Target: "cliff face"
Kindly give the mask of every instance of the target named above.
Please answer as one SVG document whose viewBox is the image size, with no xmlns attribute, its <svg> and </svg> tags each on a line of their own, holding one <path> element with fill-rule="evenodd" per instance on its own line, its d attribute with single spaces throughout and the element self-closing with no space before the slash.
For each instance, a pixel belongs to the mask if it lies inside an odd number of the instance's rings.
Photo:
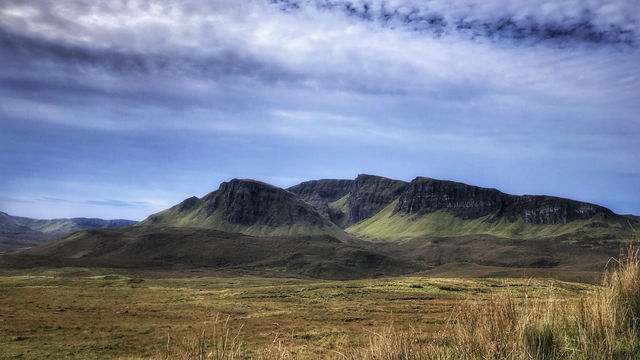
<svg viewBox="0 0 640 360">
<path fill-rule="evenodd" d="M 138 225 L 157 225 L 162 226 L 206 228 L 240 233 L 257 236 L 305 235 L 325 234 L 340 237 L 345 234 L 332 223 L 323 217 L 309 204 L 289 191 L 264 183 L 252 180 L 240 179 L 234 179 L 220 185 L 219 189 L 201 198 L 193 197 L 187 199 L 171 208 L 151 216 Z"/>
<path fill-rule="evenodd" d="M 399 198 L 393 213 L 424 215 L 439 210 L 446 210 L 454 216 L 464 219 L 473 219 L 494 214 L 493 221 L 503 216 L 512 221 L 520 217 L 526 222 L 534 224 L 565 224 L 574 220 L 589 219 L 598 214 L 606 216 L 614 216 L 613 212 L 601 206 L 557 197 L 528 195 L 520 196 L 506 194 L 494 189 L 478 187 L 455 182 L 419 177 L 411 182 Z"/>
<path fill-rule="evenodd" d="M 507 209 L 507 213 L 521 216 L 526 222 L 536 224 L 565 224 L 572 221 L 589 219 L 601 213 L 606 218 L 614 217 L 615 215 L 612 211 L 604 207 L 588 203 L 556 197 L 524 195 L 516 198 L 511 207 Z"/>
<path fill-rule="evenodd" d="M 276 187 L 255 181 L 251 181 L 235 179 L 229 182 L 223 182 L 220 186 L 219 190 L 203 199 L 207 209 L 210 214 L 217 210 L 222 210 L 222 215 L 225 220 L 233 224 L 250 225 L 257 223 L 273 226 L 292 225 L 302 222 L 307 224 L 318 225 L 326 223 L 313 208 L 291 193 Z"/>
<path fill-rule="evenodd" d="M 374 215 L 398 197 L 407 186 L 406 182 L 373 175 L 359 174 L 355 180 L 333 180 L 329 179 L 305 182 L 287 189 L 291 192 L 299 196 L 311 205 L 323 216 L 342 228 L 347 227 Z"/>
<path fill-rule="evenodd" d="M 344 226 L 349 226 L 374 215 L 401 195 L 406 189 L 408 184 L 403 181 L 389 179 L 383 177 L 361 174 L 356 178 L 350 191 L 349 197 L 347 200 L 348 218 Z"/>
<path fill-rule="evenodd" d="M 454 215 L 463 219 L 470 219 L 484 216 L 504 208 L 509 201 L 510 196 L 502 193 L 498 190 L 478 187 L 450 181 L 443 181 L 422 177 L 418 177 L 411 182 L 400 196 L 393 213 L 412 214 L 422 215 L 443 209 L 449 210 Z"/>
<path fill-rule="evenodd" d="M 323 216 L 328 219 L 337 221 L 339 219 L 332 219 L 331 210 L 329 204 L 342 198 L 349 193 L 354 182 L 353 180 L 331 179 L 323 179 L 319 180 L 307 181 L 289 188 L 287 190 L 296 195 L 308 203 L 314 208 Z"/>
</svg>

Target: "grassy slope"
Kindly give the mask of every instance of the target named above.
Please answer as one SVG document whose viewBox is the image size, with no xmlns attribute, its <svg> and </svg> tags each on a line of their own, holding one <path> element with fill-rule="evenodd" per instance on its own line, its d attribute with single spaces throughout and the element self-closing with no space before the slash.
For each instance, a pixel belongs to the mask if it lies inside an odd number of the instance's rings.
<svg viewBox="0 0 640 360">
<path fill-rule="evenodd" d="M 335 201 L 328 204 L 329 208 L 337 212 L 342 212 L 343 214 L 347 214 L 348 212 L 347 200 L 349 199 L 350 194 L 348 194 Z"/>
<path fill-rule="evenodd" d="M 195 227 L 211 229 L 234 233 L 241 233 L 253 236 L 289 236 L 312 235 L 329 235 L 337 238 L 343 240 L 348 237 L 343 231 L 333 224 L 327 221 L 325 223 L 317 225 L 306 223 L 298 223 L 274 227 L 259 222 L 249 226 L 240 224 L 234 224 L 224 220 L 220 208 L 209 215 L 204 208 L 199 207 L 191 211 L 179 211 L 178 207 L 174 206 L 157 214 L 159 220 L 152 223 L 155 226 L 186 227 Z M 151 223 L 145 220 L 136 226 L 150 225 Z"/>
<path fill-rule="evenodd" d="M 442 210 L 421 216 L 399 214 L 391 215 L 397 203 L 397 199 L 377 214 L 346 229 L 348 233 L 364 239 L 375 241 L 384 240 L 405 240 L 422 236 L 446 237 L 483 234 L 507 238 L 530 239 L 546 238 L 564 236 L 569 240 L 581 238 L 624 239 L 632 236 L 634 228 L 640 227 L 640 221 L 636 218 L 627 217 L 614 220 L 606 220 L 596 217 L 589 220 L 577 220 L 566 224 L 548 225 L 538 225 L 525 222 L 521 219 L 511 222 L 504 218 L 494 222 L 487 222 L 491 215 L 475 219 L 465 220 L 456 217 Z M 603 223 L 607 226 L 599 227 L 592 224 Z"/>
<path fill-rule="evenodd" d="M 23 263 L 34 261 L 55 266 L 63 259 L 63 266 L 92 266 L 135 268 L 204 268 L 233 269 L 334 279 L 344 279 L 370 277 L 379 274 L 402 274 L 420 270 L 413 263 L 397 260 L 385 255 L 353 245 L 346 244 L 328 236 L 266 237 L 261 238 L 200 228 L 186 228 L 146 227 L 139 226 L 119 229 L 95 229 L 74 233 L 53 243 L 27 250 L 15 255 L 13 259 L 23 258 Z M 10 262 L 12 258 L 0 259 L 0 269 L 3 261 Z"/>
</svg>

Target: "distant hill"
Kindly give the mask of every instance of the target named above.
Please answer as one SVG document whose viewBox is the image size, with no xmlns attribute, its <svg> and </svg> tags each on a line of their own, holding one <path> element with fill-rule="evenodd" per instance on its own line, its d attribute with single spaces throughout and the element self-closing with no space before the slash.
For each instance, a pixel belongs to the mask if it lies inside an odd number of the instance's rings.
<svg viewBox="0 0 640 360">
<path fill-rule="evenodd" d="M 119 229 L 94 229 L 77 232 L 49 244 L 25 250 L 11 257 L 5 256 L 4 261 L 18 260 L 23 263 L 34 262 L 40 264 L 63 266 L 84 266 L 142 268 L 170 268 L 175 267 L 232 269 L 265 272 L 273 274 L 298 275 L 328 279 L 350 279 L 386 275 L 406 274 L 420 269 L 416 264 L 405 260 L 400 261 L 383 254 L 354 245 L 347 244 L 327 235 L 284 237 L 279 236 L 257 237 L 209 229 L 185 227 L 136 226 Z"/>
<path fill-rule="evenodd" d="M 152 215 L 137 225 L 140 226 L 189 227 L 212 229 L 228 232 L 234 232 L 256 236 L 294 236 L 327 235 L 343 240 L 349 236 L 336 225 L 318 213 L 316 209 L 290 192 L 274 186 L 254 180 L 244 179 L 234 179 L 220 185 L 219 189 L 201 198 L 191 197 L 168 209 Z"/>
<path fill-rule="evenodd" d="M 76 218 L 44 220 L 13 216 L 0 211 L 0 252 L 7 252 L 16 250 L 21 248 L 35 246 L 50 242 L 60 237 L 79 230 L 94 228 L 116 228 L 130 226 L 137 222 L 129 220 L 107 220 L 92 218 Z"/>
<path fill-rule="evenodd" d="M 387 240 L 404 240 L 427 236 L 448 237 L 474 235 L 488 235 L 516 239 L 560 238 L 565 240 L 598 239 L 630 239 L 640 226 L 640 218 L 615 214 L 609 209 L 593 204 L 562 198 L 539 195 L 510 195 L 495 189 L 485 188 L 449 181 L 418 177 L 409 183 L 370 175 L 360 175 L 354 180 L 321 180 L 305 182 L 287 189 L 308 202 L 327 218 L 350 234 L 359 238 L 378 241 Z"/>
</svg>

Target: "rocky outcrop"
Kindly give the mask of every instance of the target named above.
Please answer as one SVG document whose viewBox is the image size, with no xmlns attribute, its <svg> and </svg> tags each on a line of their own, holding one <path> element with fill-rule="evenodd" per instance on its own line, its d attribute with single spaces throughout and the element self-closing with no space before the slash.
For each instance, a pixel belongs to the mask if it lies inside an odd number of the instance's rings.
<svg viewBox="0 0 640 360">
<path fill-rule="evenodd" d="M 399 198 L 393 213 L 425 215 L 438 210 L 446 210 L 455 216 L 464 219 L 473 219 L 489 215 L 493 215 L 488 221 L 494 221 L 502 217 L 514 221 L 518 218 L 522 218 L 525 222 L 536 224 L 564 224 L 574 220 L 589 219 L 598 214 L 605 216 L 614 216 L 613 212 L 601 206 L 557 197 L 528 195 L 520 196 L 506 194 L 494 189 L 478 187 L 450 181 L 445 181 L 422 177 L 418 177 L 411 182 Z"/>
<path fill-rule="evenodd" d="M 374 215 L 401 195 L 407 187 L 408 183 L 383 177 L 363 174 L 359 174 L 353 183 L 347 203 L 348 211 L 348 216 L 344 226 L 347 227 Z"/>
<path fill-rule="evenodd" d="M 507 216 L 521 216 L 524 221 L 535 224 L 564 224 L 576 220 L 583 220 L 592 218 L 601 213 L 606 219 L 616 216 L 611 210 L 598 205 L 562 198 L 547 196 L 540 196 L 526 195 L 516 197 L 511 206 L 506 209 Z"/>
<path fill-rule="evenodd" d="M 212 213 L 216 210 L 220 209 L 225 220 L 233 224 L 250 225 L 257 223 L 273 226 L 291 225 L 302 222 L 313 225 L 320 225 L 326 222 L 311 206 L 293 194 L 289 192 L 271 185 L 256 181 L 234 179 L 228 182 L 223 182 L 217 191 L 207 196 L 203 200 L 208 212 Z"/>
<path fill-rule="evenodd" d="M 445 181 L 422 177 L 418 177 L 411 182 L 400 196 L 393 213 L 416 214 L 420 215 L 430 213 L 442 209 L 446 209 L 456 216 L 465 219 L 475 218 L 485 216 L 504 208 L 509 201 L 509 196 L 495 189 L 483 188 L 450 181 Z"/>
<path fill-rule="evenodd" d="M 248 179 L 235 179 L 222 183 L 217 190 L 212 192 L 200 199 L 192 197 L 168 209 L 150 216 L 138 226 L 153 225 L 160 226 L 205 228 L 257 236 L 312 235 L 331 235 L 339 238 L 347 236 L 337 226 L 322 216 L 309 204 L 291 192 L 262 182 Z"/>
<path fill-rule="evenodd" d="M 406 182 L 373 175 L 361 174 L 354 180 L 336 180 L 328 179 L 304 182 L 287 189 L 302 198 L 316 209 L 322 215 L 340 227 L 345 228 L 374 215 L 397 198 L 407 186 Z M 338 207 L 331 203 L 346 197 L 345 203 Z"/>
<path fill-rule="evenodd" d="M 342 198 L 349 193 L 354 182 L 354 180 L 332 179 L 317 180 L 307 181 L 286 189 L 301 198 L 315 208 L 320 214 L 326 218 L 335 222 L 339 219 L 332 218 L 331 210 L 329 204 Z"/>
</svg>

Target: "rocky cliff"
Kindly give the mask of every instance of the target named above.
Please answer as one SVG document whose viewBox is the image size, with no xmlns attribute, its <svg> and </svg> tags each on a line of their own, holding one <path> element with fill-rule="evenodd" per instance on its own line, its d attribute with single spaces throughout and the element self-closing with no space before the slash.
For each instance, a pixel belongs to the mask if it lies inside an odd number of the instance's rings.
<svg viewBox="0 0 640 360">
<path fill-rule="evenodd" d="M 351 189 L 349 197 L 347 201 L 348 218 L 344 226 L 349 226 L 374 215 L 397 198 L 404 192 L 408 185 L 406 182 L 373 175 L 359 174 L 355 180 Z"/>
<path fill-rule="evenodd" d="M 189 227 L 206 228 L 240 233 L 257 236 L 304 235 L 316 235 L 323 234 L 341 237 L 347 235 L 335 225 L 323 217 L 310 205 L 290 192 L 274 186 L 254 180 L 242 179 L 234 179 L 220 185 L 219 189 L 201 198 L 191 197 L 171 208 L 150 216 L 138 225 Z"/>
<path fill-rule="evenodd" d="M 315 208 L 318 212 L 341 228 L 345 228 L 374 215 L 398 197 L 407 186 L 406 182 L 373 175 L 361 174 L 354 180 L 338 180 L 328 179 L 304 182 L 287 189 L 303 199 Z"/>
<path fill-rule="evenodd" d="M 332 218 L 332 212 L 329 204 L 341 199 L 349 193 L 355 180 L 328 179 L 317 180 L 307 181 L 294 186 L 287 189 L 314 207 L 322 216 L 335 222 L 340 221 L 336 218 Z"/>
<path fill-rule="evenodd" d="M 493 214 L 492 220 L 496 220 L 502 217 L 506 217 L 511 221 L 521 218 L 526 222 L 534 224 L 565 224 L 574 220 L 589 219 L 598 214 L 609 217 L 615 215 L 609 209 L 596 205 L 557 197 L 528 195 L 520 196 L 506 194 L 494 189 L 478 187 L 456 182 L 439 180 L 423 177 L 418 177 L 411 182 L 400 196 L 392 214 L 414 214 L 421 215 L 431 213 L 438 210 L 444 210 L 461 219 L 473 219 Z"/>
</svg>

